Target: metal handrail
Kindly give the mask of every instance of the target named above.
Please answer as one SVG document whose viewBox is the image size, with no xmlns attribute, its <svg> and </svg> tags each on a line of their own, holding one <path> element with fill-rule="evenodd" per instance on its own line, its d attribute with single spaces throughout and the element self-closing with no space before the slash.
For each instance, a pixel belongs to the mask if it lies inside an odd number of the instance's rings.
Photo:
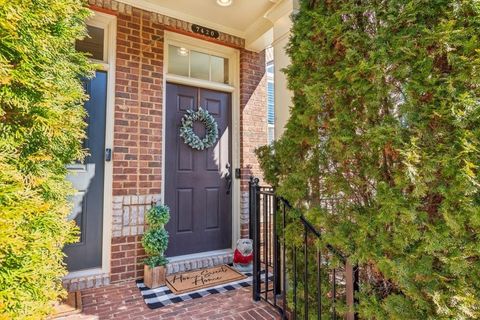
<svg viewBox="0 0 480 320">
<path fill-rule="evenodd" d="M 277 232 L 277 222 L 279 218 L 284 230 L 286 226 L 286 211 L 294 208 L 286 199 L 277 196 L 271 187 L 260 187 L 258 179 L 251 177 L 249 184 L 249 193 L 250 235 L 254 242 L 254 262 L 252 296 L 254 300 L 264 300 L 276 308 L 281 314 L 283 319 L 287 319 L 289 314 L 296 320 L 298 313 L 298 283 L 297 256 L 300 251 L 296 246 L 290 247 L 285 242 L 285 237 L 280 238 Z M 320 240 L 322 233 L 304 215 L 300 215 L 298 219 L 303 224 L 303 258 L 304 270 L 303 281 L 304 297 L 309 297 L 309 278 L 316 277 L 316 298 L 317 308 L 316 313 L 319 320 L 322 315 L 322 301 L 321 284 L 322 254 L 320 249 L 316 248 L 316 275 L 309 274 L 308 257 L 312 249 L 308 244 L 309 234 Z M 355 292 L 358 291 L 358 268 L 354 268 L 348 263 L 348 259 L 338 250 L 327 243 L 325 247 L 329 253 L 337 257 L 344 266 L 345 278 L 345 296 L 347 304 L 353 311 L 356 301 Z M 286 253 L 289 249 L 292 253 L 290 269 L 293 270 L 293 305 L 290 309 L 287 305 L 286 290 L 287 292 Z M 337 271 L 335 267 L 330 270 L 331 288 L 331 318 L 336 319 L 337 315 L 336 309 L 337 295 Z M 309 299 L 305 299 L 303 312 L 306 320 L 310 311 Z M 356 313 L 351 311 L 346 314 L 347 319 L 357 319 Z M 262 283 L 261 275 L 265 275 Z M 270 280 L 270 270 L 273 274 Z M 280 297 L 283 304 L 279 303 Z"/>
<path fill-rule="evenodd" d="M 318 237 L 316 238 L 321 238 L 321 231 L 315 228 L 313 224 L 302 214 L 299 218 L 302 223 L 313 233 Z M 326 244 L 326 248 L 338 257 L 344 264 L 347 260 L 346 257 L 338 250 L 331 245 L 330 244 Z M 283 197 L 278 197 L 281 201 L 285 203 L 290 209 L 293 209 L 293 207 L 289 202 L 288 200 Z M 275 195 L 274 191 L 272 194 Z"/>
</svg>

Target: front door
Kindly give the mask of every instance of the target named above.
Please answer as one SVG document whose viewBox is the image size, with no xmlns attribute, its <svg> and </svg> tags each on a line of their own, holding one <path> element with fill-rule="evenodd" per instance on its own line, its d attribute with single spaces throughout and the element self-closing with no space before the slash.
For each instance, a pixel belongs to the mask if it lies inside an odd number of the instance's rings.
<svg viewBox="0 0 480 320">
<path fill-rule="evenodd" d="M 80 230 L 80 237 L 79 242 L 68 245 L 63 249 L 66 254 L 66 263 L 69 271 L 74 271 L 93 268 L 98 268 L 102 266 L 102 239 L 103 217 L 104 173 L 105 133 L 106 111 L 107 73 L 103 71 L 97 71 L 94 78 L 85 82 L 85 89 L 90 99 L 84 104 L 88 114 L 87 120 L 87 136 L 83 146 L 88 149 L 89 154 L 82 163 L 71 165 L 69 168 L 71 172 L 68 177 L 77 191 L 73 199 L 74 207 L 69 218 L 75 221 Z"/>
<path fill-rule="evenodd" d="M 230 120 L 231 116 L 231 97 L 229 93 L 220 92 L 175 84 L 167 83 L 166 100 L 165 175 L 165 204 L 170 207 L 171 219 L 166 227 L 170 237 L 167 256 L 175 256 L 221 249 L 231 248 L 232 230 L 230 163 L 231 165 L 231 150 L 230 146 L 231 136 Z M 179 135 L 179 130 L 182 118 L 188 109 L 196 110 L 200 107 L 207 110 L 216 120 L 219 132 L 219 137 L 215 146 L 202 151 L 196 150 L 187 145 Z M 204 126 L 200 123 L 194 123 L 194 130 L 201 137 L 205 135 Z"/>
</svg>

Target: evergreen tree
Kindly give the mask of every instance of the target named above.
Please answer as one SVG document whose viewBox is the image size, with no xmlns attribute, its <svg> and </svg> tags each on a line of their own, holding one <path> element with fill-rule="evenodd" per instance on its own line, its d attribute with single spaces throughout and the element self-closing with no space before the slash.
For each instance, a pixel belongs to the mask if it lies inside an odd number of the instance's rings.
<svg viewBox="0 0 480 320">
<path fill-rule="evenodd" d="M 85 35 L 84 21 L 89 13 L 82 0 L 0 0 L 0 319 L 42 319 L 51 311 L 53 303 L 62 293 L 61 279 L 65 272 L 62 249 L 65 243 L 74 241 L 74 222 L 66 222 L 72 206 L 67 198 L 74 192 L 66 179 L 66 165 L 83 158 L 82 142 L 85 127 L 83 103 L 85 96 L 80 79 L 88 74 L 91 69 L 86 56 L 75 52 L 74 41 Z"/>
<path fill-rule="evenodd" d="M 323 240 L 341 250 L 361 267 L 360 317 L 370 319 L 468 319 L 480 317 L 480 210 L 479 202 L 480 128 L 480 40 L 480 1 L 427 0 L 401 1 L 350 0 L 328 1 L 303 0 L 296 15 L 288 51 L 292 61 L 286 71 L 290 89 L 294 91 L 293 106 L 284 135 L 270 147 L 261 147 L 258 153 L 266 179 L 276 187 L 279 194 L 296 206 L 323 231 Z M 340 203 L 334 214 L 318 208 L 322 197 L 341 197 Z"/>
</svg>

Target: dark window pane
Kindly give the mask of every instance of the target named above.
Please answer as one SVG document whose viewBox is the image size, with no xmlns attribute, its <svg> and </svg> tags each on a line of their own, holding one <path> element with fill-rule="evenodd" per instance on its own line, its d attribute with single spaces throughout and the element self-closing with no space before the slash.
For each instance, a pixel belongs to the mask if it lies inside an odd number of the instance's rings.
<svg viewBox="0 0 480 320">
<path fill-rule="evenodd" d="M 85 39 L 76 42 L 76 47 L 77 51 L 85 52 L 91 54 L 91 58 L 98 60 L 104 60 L 104 29 L 91 26 L 87 26 L 87 30 L 89 37 L 85 37 Z"/>
</svg>

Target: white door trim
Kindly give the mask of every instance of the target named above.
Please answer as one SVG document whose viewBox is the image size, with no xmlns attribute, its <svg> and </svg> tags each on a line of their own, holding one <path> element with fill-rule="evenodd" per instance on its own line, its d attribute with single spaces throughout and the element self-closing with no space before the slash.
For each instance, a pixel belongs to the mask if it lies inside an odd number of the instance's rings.
<svg viewBox="0 0 480 320">
<path fill-rule="evenodd" d="M 164 40 L 164 73 L 163 90 L 162 145 L 162 192 L 161 197 L 162 203 L 164 203 L 165 187 L 165 129 L 166 125 L 165 121 L 166 107 L 166 83 L 169 82 L 226 92 L 232 93 L 232 117 L 231 121 L 232 129 L 232 190 L 232 248 L 234 248 L 237 241 L 240 237 L 240 179 L 236 179 L 234 175 L 235 168 L 240 168 L 240 51 L 230 47 L 217 44 L 169 31 L 165 31 Z M 171 44 L 183 47 L 197 51 L 230 59 L 229 60 L 229 83 L 225 84 L 168 74 L 168 45 Z"/>
<path fill-rule="evenodd" d="M 101 12 L 93 11 L 93 15 L 87 20 L 87 25 L 98 27 L 104 29 L 104 56 L 102 61 L 94 60 L 91 61 L 100 66 L 100 70 L 107 70 L 107 86 L 106 109 L 105 138 L 105 148 L 109 148 L 113 150 L 114 124 L 115 85 L 116 46 L 117 16 Z M 63 279 L 69 279 L 110 273 L 111 247 L 112 221 L 112 206 L 113 196 L 112 192 L 113 178 L 113 161 L 104 162 L 104 186 L 103 209 L 102 252 L 102 264 L 101 268 L 95 268 L 71 272 Z"/>
</svg>

